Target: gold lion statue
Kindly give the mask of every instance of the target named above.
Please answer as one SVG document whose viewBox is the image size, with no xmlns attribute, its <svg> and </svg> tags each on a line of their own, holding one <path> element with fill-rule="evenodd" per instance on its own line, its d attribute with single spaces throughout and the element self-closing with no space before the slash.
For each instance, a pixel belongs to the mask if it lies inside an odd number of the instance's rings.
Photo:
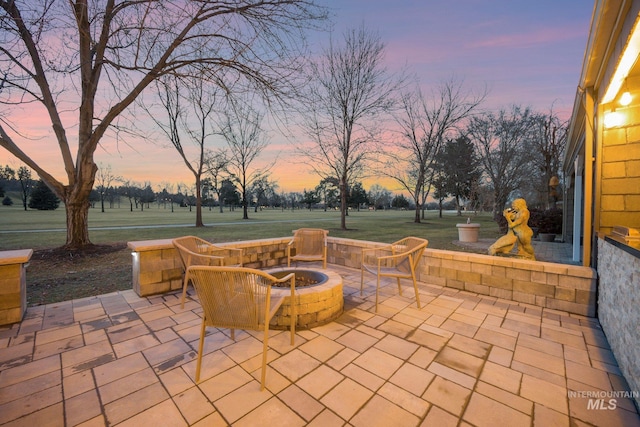
<svg viewBox="0 0 640 427">
<path fill-rule="evenodd" d="M 503 215 L 507 221 L 508 227 L 508 232 L 489 247 L 488 252 L 491 255 L 510 253 L 516 243 L 518 244 L 517 256 L 526 259 L 535 260 L 534 250 L 531 244 L 533 233 L 532 229 L 528 225 L 530 214 L 524 199 L 520 198 L 513 201 L 511 208 L 503 210 Z"/>
</svg>

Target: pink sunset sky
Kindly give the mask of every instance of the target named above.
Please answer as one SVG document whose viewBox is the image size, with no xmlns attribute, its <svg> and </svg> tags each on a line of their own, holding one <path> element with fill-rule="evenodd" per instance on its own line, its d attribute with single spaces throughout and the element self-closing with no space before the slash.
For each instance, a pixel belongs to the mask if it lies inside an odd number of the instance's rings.
<svg viewBox="0 0 640 427">
<path fill-rule="evenodd" d="M 551 107 L 564 119 L 568 119 L 571 113 L 588 34 L 593 4 L 586 0 L 395 0 L 317 0 L 332 9 L 333 40 L 340 43 L 344 29 L 357 27 L 363 23 L 367 28 L 378 32 L 386 47 L 386 64 L 394 72 L 405 66 L 419 77 L 425 93 L 439 83 L 452 77 L 464 81 L 464 88 L 481 93 L 487 87 L 489 93 L 481 108 L 494 111 L 513 104 L 532 107 L 536 111 L 548 112 Z M 112 137 L 104 138 L 96 153 L 96 162 L 104 166 L 109 165 L 114 173 L 137 183 L 151 182 L 156 191 L 163 182 L 192 184 L 193 178 L 169 141 L 141 142 L 132 147 L 117 142 Z M 271 178 L 279 183 L 279 192 L 299 191 L 315 187 L 321 178 L 304 170 L 301 158 L 295 159 L 294 146 L 301 142 L 284 137 L 276 130 L 271 130 L 269 147 L 263 152 L 262 159 L 265 165 L 278 157 Z M 12 133 L 17 143 L 42 166 L 65 183 L 61 158 L 47 119 L 27 111 L 17 123 L 21 131 L 26 129 L 33 138 L 29 142 Z M 318 52 L 329 43 L 329 32 L 310 35 L 313 51 Z M 22 166 L 19 161 L 0 148 L 0 165 Z M 389 180 L 370 178 L 364 181 L 366 190 L 371 183 L 379 182 L 392 191 L 400 190 Z M 212 141 L 211 148 L 224 146 L 223 141 Z M 77 128 L 73 126 L 66 130 L 70 136 Z M 73 123 L 73 117 L 68 115 L 66 123 Z M 302 134 L 291 128 L 294 134 Z"/>
</svg>

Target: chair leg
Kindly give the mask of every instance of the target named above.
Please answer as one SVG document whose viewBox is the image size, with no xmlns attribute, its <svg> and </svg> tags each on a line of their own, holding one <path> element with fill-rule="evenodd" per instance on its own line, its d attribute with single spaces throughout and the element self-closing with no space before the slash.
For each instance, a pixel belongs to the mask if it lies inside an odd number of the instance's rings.
<svg viewBox="0 0 640 427">
<path fill-rule="evenodd" d="M 399 292 L 399 295 L 402 296 L 402 291 L 400 278 L 399 277 L 395 278 L 397 279 L 397 284 Z"/>
<path fill-rule="evenodd" d="M 203 318 L 199 343 L 198 350 L 197 360 L 196 375 L 196 383 L 200 382 L 199 381 L 201 368 L 201 363 L 203 350 L 203 346 L 205 337 L 206 326 L 205 325 L 205 319 Z"/>
<path fill-rule="evenodd" d="M 261 384 L 260 391 L 263 391 L 265 387 L 266 375 L 267 354 L 268 350 L 269 323 L 267 322 L 264 327 L 263 348 L 262 364 L 261 375 Z"/>
<path fill-rule="evenodd" d="M 363 289 L 364 273 L 364 269 L 365 268 L 361 267 L 361 287 L 360 291 L 361 297 L 363 294 Z"/>
<path fill-rule="evenodd" d="M 377 314 L 378 308 L 379 293 L 380 281 L 380 275 L 378 271 L 377 278 L 376 290 L 375 307 L 375 311 Z"/>
<path fill-rule="evenodd" d="M 413 286 L 414 286 L 415 293 L 417 305 L 417 308 L 421 308 L 420 302 L 419 295 L 416 278 L 415 277 L 415 273 L 412 273 Z"/>
<path fill-rule="evenodd" d="M 185 277 L 183 280 L 183 288 L 181 304 L 181 309 L 184 309 L 186 297 L 187 287 L 188 285 L 186 277 L 186 273 L 185 272 Z"/>
<path fill-rule="evenodd" d="M 290 326 L 291 342 L 292 347 L 295 343 L 295 334 L 297 319 L 296 304 L 292 302 L 291 307 L 291 324 Z M 291 301 L 295 301 L 295 297 L 291 297 Z"/>
</svg>

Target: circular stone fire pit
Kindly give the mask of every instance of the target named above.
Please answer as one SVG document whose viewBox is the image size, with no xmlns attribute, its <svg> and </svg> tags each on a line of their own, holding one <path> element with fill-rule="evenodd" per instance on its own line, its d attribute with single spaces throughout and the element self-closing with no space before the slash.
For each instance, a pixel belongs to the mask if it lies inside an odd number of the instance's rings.
<svg viewBox="0 0 640 427">
<path fill-rule="evenodd" d="M 342 276 L 329 270 L 288 268 L 280 268 L 266 271 L 271 275 L 280 278 L 294 272 L 296 276 L 296 312 L 297 316 L 296 329 L 308 329 L 331 322 L 342 314 L 344 305 Z M 284 293 L 287 298 L 271 321 L 270 326 L 275 329 L 288 329 L 290 324 L 291 306 L 290 290 L 288 288 L 272 287 L 272 295 L 279 295 Z"/>
</svg>

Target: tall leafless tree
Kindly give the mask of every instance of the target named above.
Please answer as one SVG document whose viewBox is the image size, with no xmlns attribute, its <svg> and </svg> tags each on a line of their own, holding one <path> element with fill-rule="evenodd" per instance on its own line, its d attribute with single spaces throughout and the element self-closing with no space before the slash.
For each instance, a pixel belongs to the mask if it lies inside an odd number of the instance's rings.
<svg viewBox="0 0 640 427">
<path fill-rule="evenodd" d="M 345 32 L 343 45 L 335 46 L 332 41 L 314 66 L 308 95 L 303 106 L 304 127 L 314 146 L 304 148 L 300 153 L 310 159 L 308 163 L 321 178 L 336 177 L 339 183 L 341 214 L 341 228 L 346 229 L 348 185 L 363 175 L 363 170 L 373 151 L 372 143 L 376 140 L 379 127 L 376 121 L 384 114 L 389 112 L 394 104 L 393 96 L 402 81 L 391 74 L 383 65 L 385 47 L 378 35 L 362 26 Z"/>
<path fill-rule="evenodd" d="M 216 105 L 216 93 L 215 86 L 207 84 L 203 79 L 195 78 L 179 79 L 173 76 L 167 76 L 156 82 L 159 98 L 166 115 L 166 121 L 151 108 L 147 108 L 149 115 L 166 136 L 177 151 L 185 164 L 194 177 L 194 181 L 196 204 L 196 214 L 195 227 L 204 227 L 202 217 L 202 178 L 207 169 L 206 143 L 217 133 L 213 127 L 214 110 Z"/>
<path fill-rule="evenodd" d="M 150 84 L 164 75 L 195 75 L 214 80 L 222 73 L 235 84 L 242 81 L 275 100 L 290 90 L 291 77 L 300 69 L 299 54 L 304 46 L 305 30 L 326 17 L 326 10 L 315 5 L 312 0 L 229 1 L 215 0 L 179 1 L 137 0 L 68 0 L 0 0 L 0 64 L 1 76 L 0 102 L 4 108 L 0 121 L 0 145 L 36 172 L 65 204 L 67 219 L 66 249 L 79 249 L 91 244 L 88 229 L 89 195 L 93 186 L 97 167 L 94 157 L 97 146 L 110 129 L 128 123 L 126 111 Z M 32 116 L 39 105 L 50 120 L 54 136 L 50 140 L 58 145 L 66 178 L 66 183 L 55 177 L 55 173 L 42 167 L 38 155 L 28 153 L 29 142 L 26 137 L 28 122 L 21 122 L 18 114 L 27 104 Z M 77 140 L 68 137 L 71 130 L 77 133 Z M 75 119 L 67 116 L 73 111 L 77 112 Z M 75 159 L 71 148 L 77 145 Z"/>
<path fill-rule="evenodd" d="M 21 200 L 23 205 L 23 209 L 27 212 L 28 203 L 28 199 L 32 190 L 36 183 L 32 178 L 31 170 L 27 167 L 23 166 L 19 166 L 17 173 L 17 177 L 20 183 L 21 189 Z"/>
<path fill-rule="evenodd" d="M 96 189 L 100 196 L 101 208 L 101 212 L 104 213 L 105 212 L 104 205 L 104 201 L 107 194 L 112 189 L 112 185 L 116 182 L 120 181 L 122 179 L 115 175 L 112 170 L 111 165 L 100 165 L 96 174 Z"/>
<path fill-rule="evenodd" d="M 367 194 L 368 195 L 369 203 L 373 205 L 374 209 L 378 209 L 378 207 L 382 206 L 385 208 L 389 207 L 391 200 L 392 196 L 391 191 L 383 187 L 379 184 L 372 184 Z"/>
<path fill-rule="evenodd" d="M 219 212 L 223 214 L 223 202 L 221 197 L 222 191 L 222 184 L 224 180 L 223 174 L 227 172 L 229 160 L 228 159 L 228 155 L 226 151 L 222 149 L 218 149 L 213 151 L 208 151 L 206 156 L 207 174 L 210 178 L 212 187 L 211 190 L 215 192 L 217 198 L 219 203 Z"/>
<path fill-rule="evenodd" d="M 243 99 L 229 99 L 227 107 L 222 109 L 218 126 L 221 134 L 228 146 L 227 171 L 231 174 L 241 193 L 241 202 L 243 209 L 243 219 L 248 219 L 249 189 L 253 182 L 267 176 L 274 163 L 260 167 L 255 164 L 259 156 L 268 143 L 265 132 L 262 127 L 264 114 L 252 106 L 249 100 Z"/>
<path fill-rule="evenodd" d="M 475 95 L 464 90 L 462 81 L 452 78 L 439 84 L 427 98 L 418 87 L 412 92 L 402 93 L 399 112 L 395 116 L 400 129 L 401 135 L 397 145 L 400 150 L 388 152 L 389 161 L 386 168 L 386 174 L 395 179 L 412 197 L 416 206 L 414 222 L 420 223 L 422 207 L 426 201 L 430 185 L 428 181 L 433 174 L 432 167 L 445 139 L 453 137 L 462 123 L 471 116 L 484 99 L 486 94 Z"/>
<path fill-rule="evenodd" d="M 553 176 L 560 178 L 562 157 L 567 142 L 568 122 L 563 122 L 551 108 L 547 114 L 538 114 L 534 120 L 534 136 L 532 141 L 535 152 L 533 159 L 533 163 L 537 169 L 536 173 L 540 178 L 535 184 L 535 190 L 539 195 L 539 201 L 547 207 L 560 195 L 556 194 L 551 194 L 551 189 L 549 184 Z"/>
<path fill-rule="evenodd" d="M 476 147 L 483 171 L 493 189 L 494 195 L 494 215 L 500 214 L 505 207 L 512 192 L 521 188 L 523 184 L 531 175 L 531 164 L 533 156 L 532 141 L 534 137 L 534 115 L 529 108 L 522 108 L 518 106 L 512 106 L 510 110 L 501 109 L 497 114 L 489 113 L 472 118 L 467 130 L 467 135 L 473 142 Z"/>
</svg>

